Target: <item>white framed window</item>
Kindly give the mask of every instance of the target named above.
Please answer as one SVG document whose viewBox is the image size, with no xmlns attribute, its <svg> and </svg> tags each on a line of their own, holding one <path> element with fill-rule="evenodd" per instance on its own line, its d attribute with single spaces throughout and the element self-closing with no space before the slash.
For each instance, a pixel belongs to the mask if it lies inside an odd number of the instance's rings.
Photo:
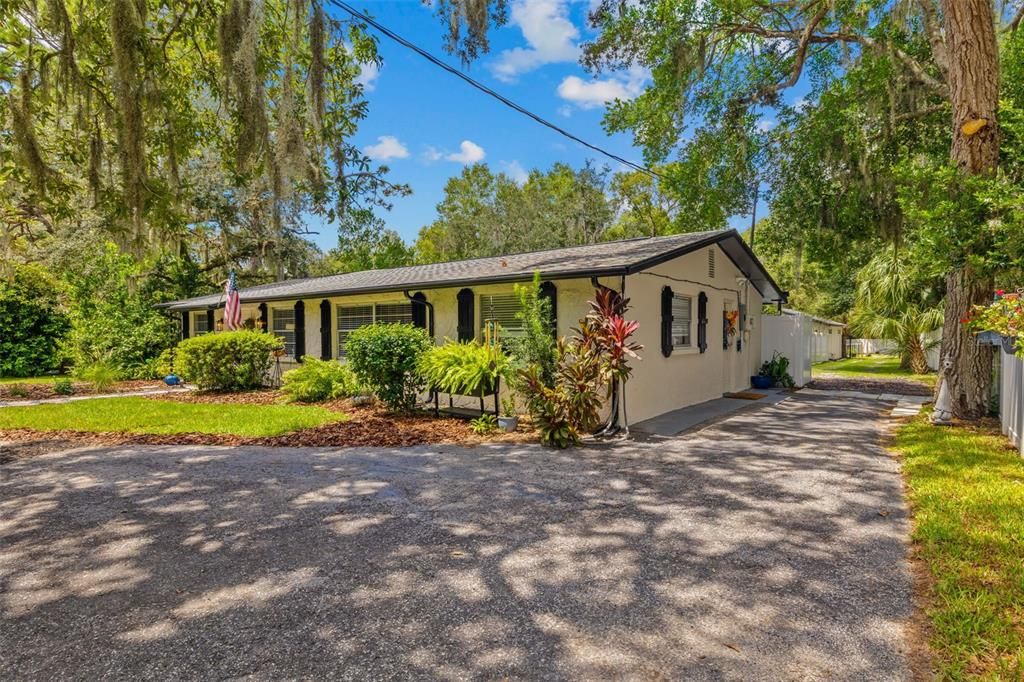
<svg viewBox="0 0 1024 682">
<path fill-rule="evenodd" d="M 271 308 L 272 324 L 272 329 L 275 336 L 283 339 L 285 347 L 285 354 L 289 357 L 295 357 L 295 311 L 291 306 L 286 308 Z"/>
<path fill-rule="evenodd" d="M 192 313 L 192 336 L 198 336 L 206 334 L 210 332 L 209 323 L 209 319 L 206 311 L 196 311 Z"/>
<path fill-rule="evenodd" d="M 356 305 L 340 305 L 336 306 L 337 332 L 337 358 L 344 358 L 346 354 L 345 347 L 349 334 L 358 328 L 376 323 L 404 323 L 411 324 L 413 320 L 412 302 L 399 302 Z"/>
<path fill-rule="evenodd" d="M 412 302 L 408 303 L 387 303 L 375 304 L 374 323 L 406 323 L 411 324 L 413 320 Z"/>
<path fill-rule="evenodd" d="M 671 332 L 673 348 L 692 348 L 692 297 L 675 294 L 672 300 L 672 323 Z"/>
<path fill-rule="evenodd" d="M 496 323 L 500 328 L 500 334 L 503 337 L 523 335 L 523 321 L 517 317 L 521 310 L 520 299 L 515 293 L 501 294 L 480 294 L 480 328 L 482 332 L 489 323 Z"/>
</svg>

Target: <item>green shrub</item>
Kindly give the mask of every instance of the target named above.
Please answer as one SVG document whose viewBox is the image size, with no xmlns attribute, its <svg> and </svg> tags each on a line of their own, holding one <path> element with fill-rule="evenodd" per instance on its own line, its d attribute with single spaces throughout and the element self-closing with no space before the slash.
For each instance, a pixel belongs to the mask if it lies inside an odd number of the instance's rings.
<svg viewBox="0 0 1024 682">
<path fill-rule="evenodd" d="M 61 360 L 57 351 L 59 342 L 67 331 L 68 319 L 57 303 L 60 291 L 57 279 L 39 265 L 14 265 L 12 274 L 8 277 L 0 277 L 0 376 L 26 377 L 43 374 L 59 368 Z"/>
<path fill-rule="evenodd" d="M 72 395 L 74 392 L 74 384 L 70 379 L 64 378 L 56 379 L 53 385 L 53 392 L 58 395 Z"/>
<path fill-rule="evenodd" d="M 417 393 L 424 388 L 424 381 L 417 369 L 420 356 L 433 345 L 425 330 L 406 324 L 376 324 L 362 327 L 352 332 L 348 338 L 346 346 L 346 354 L 351 367 L 360 381 L 372 390 L 379 399 L 394 411 L 407 411 L 414 407 Z"/>
<path fill-rule="evenodd" d="M 418 366 L 419 371 L 428 385 L 444 393 L 474 396 L 494 393 L 500 379 L 507 375 L 509 367 L 509 358 L 496 343 L 474 341 L 457 343 L 446 339 L 446 344 L 429 348 L 421 357 Z"/>
<path fill-rule="evenodd" d="M 118 368 L 110 360 L 100 360 L 79 369 L 76 372 L 77 377 L 86 382 L 88 382 L 97 393 L 105 391 L 109 389 L 115 384 L 119 377 Z"/>
<path fill-rule="evenodd" d="M 27 388 L 24 384 L 16 383 L 9 385 L 7 391 L 10 396 L 16 398 L 26 398 L 29 396 L 29 392 Z"/>
<path fill-rule="evenodd" d="M 474 419 L 470 422 L 471 430 L 478 435 L 486 435 L 498 430 L 497 416 L 489 413 L 485 413 Z"/>
<path fill-rule="evenodd" d="M 258 331 L 236 331 L 212 333 L 184 340 L 178 346 L 175 353 L 176 371 L 182 376 L 202 390 L 226 391 L 247 390 L 261 387 L 274 361 L 271 353 L 284 347 L 281 340 L 270 334 Z"/>
<path fill-rule="evenodd" d="M 70 330 L 61 342 L 61 354 L 74 368 L 84 368 L 99 361 L 108 361 L 114 364 L 120 378 L 152 378 L 154 374 L 153 360 L 165 349 L 174 345 L 177 340 L 176 325 L 169 313 L 153 308 L 155 300 L 139 286 L 143 266 L 129 256 L 119 252 L 116 246 L 107 244 L 77 258 L 77 267 L 66 269 L 65 276 L 68 283 Z"/>
<path fill-rule="evenodd" d="M 535 273 L 532 283 L 528 285 L 515 285 L 515 292 L 519 299 L 520 309 L 516 316 L 522 323 L 523 332 L 521 336 L 505 339 L 503 343 L 508 350 L 517 368 L 521 369 L 532 365 L 538 367 L 542 383 L 547 386 L 553 386 L 558 364 L 558 355 L 556 347 L 556 335 L 553 331 L 551 322 L 552 318 L 551 303 L 549 299 L 541 295 L 541 282 L 540 273 Z"/>
<path fill-rule="evenodd" d="M 334 360 L 326 361 L 306 355 L 299 367 L 288 371 L 283 375 L 282 388 L 290 401 L 307 402 L 316 402 L 335 398 L 356 396 L 363 391 L 362 387 L 351 368 Z"/>
</svg>

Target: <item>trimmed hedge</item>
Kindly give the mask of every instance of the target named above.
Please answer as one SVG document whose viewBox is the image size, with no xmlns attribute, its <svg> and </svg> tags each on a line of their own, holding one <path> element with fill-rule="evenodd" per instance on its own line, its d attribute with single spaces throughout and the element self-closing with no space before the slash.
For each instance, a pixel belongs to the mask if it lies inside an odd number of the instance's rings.
<svg viewBox="0 0 1024 682">
<path fill-rule="evenodd" d="M 368 325 L 355 330 L 349 335 L 346 345 L 346 356 L 358 379 L 372 390 L 379 399 L 394 411 L 408 411 L 414 407 L 417 393 L 424 388 L 425 382 L 418 370 L 419 357 L 433 345 L 425 330 L 408 324 L 396 323 Z"/>
<path fill-rule="evenodd" d="M 290 401 L 305 402 L 317 402 L 336 398 L 356 396 L 362 392 L 362 388 L 352 369 L 334 360 L 327 361 L 306 355 L 299 367 L 288 371 L 283 376 L 282 389 Z"/>
<path fill-rule="evenodd" d="M 254 389 L 262 386 L 274 361 L 272 353 L 283 348 L 283 343 L 279 338 L 262 331 L 243 330 L 238 331 L 210 333 L 182 341 L 177 347 L 175 354 L 175 368 L 179 375 L 203 390 L 229 391 Z"/>
</svg>

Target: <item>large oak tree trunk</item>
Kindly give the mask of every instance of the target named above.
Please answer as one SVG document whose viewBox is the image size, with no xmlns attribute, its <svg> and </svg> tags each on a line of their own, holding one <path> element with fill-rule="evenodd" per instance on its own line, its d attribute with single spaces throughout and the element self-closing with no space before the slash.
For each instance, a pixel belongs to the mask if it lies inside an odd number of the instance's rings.
<svg viewBox="0 0 1024 682">
<path fill-rule="evenodd" d="M 953 139 L 950 158 L 962 172 L 973 175 L 993 173 L 998 165 L 999 137 L 996 115 L 998 101 L 999 69 L 992 0 L 943 0 L 943 10 L 949 62 L 948 78 L 953 117 Z M 963 263 L 947 274 L 942 351 L 945 358 L 953 362 L 946 375 L 956 417 L 973 419 L 987 414 L 993 350 L 978 345 L 960 321 L 970 312 L 972 305 L 987 302 L 991 294 L 992 280 Z"/>
</svg>

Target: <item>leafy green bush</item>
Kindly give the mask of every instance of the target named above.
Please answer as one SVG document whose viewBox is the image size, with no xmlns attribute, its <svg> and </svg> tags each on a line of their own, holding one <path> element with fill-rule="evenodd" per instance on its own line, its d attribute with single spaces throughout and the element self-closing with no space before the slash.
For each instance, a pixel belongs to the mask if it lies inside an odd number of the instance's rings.
<svg viewBox="0 0 1024 682">
<path fill-rule="evenodd" d="M 478 435 L 487 435 L 497 430 L 498 426 L 497 417 L 490 413 L 484 413 L 470 422 L 471 430 Z"/>
<path fill-rule="evenodd" d="M 539 429 L 543 444 L 558 448 L 564 448 L 580 443 L 582 434 L 593 430 L 599 424 L 599 412 L 602 402 L 601 392 L 602 384 L 600 356 L 581 338 L 576 336 L 570 343 L 558 342 L 559 363 L 553 387 L 545 385 L 539 365 L 531 365 L 520 373 L 520 379 L 523 383 L 527 409 Z"/>
<path fill-rule="evenodd" d="M 414 406 L 417 393 L 423 389 L 424 381 L 417 368 L 420 357 L 432 344 L 425 330 L 405 323 L 368 325 L 355 330 L 349 335 L 346 346 L 346 354 L 351 367 L 360 381 L 372 390 L 378 398 L 391 409 L 397 411 L 408 411 Z"/>
<path fill-rule="evenodd" d="M 70 379 L 64 378 L 56 379 L 53 385 L 53 390 L 56 395 L 72 395 L 74 392 L 74 384 Z"/>
<path fill-rule="evenodd" d="M 99 360 L 76 370 L 77 377 L 86 382 L 88 382 L 97 393 L 106 391 L 112 387 L 119 377 L 119 371 L 115 364 L 109 360 Z"/>
<path fill-rule="evenodd" d="M 505 377 L 509 368 L 509 358 L 497 343 L 473 341 L 457 343 L 446 339 L 446 344 L 429 348 L 420 358 L 418 370 L 430 387 L 449 394 L 478 396 L 490 394 L 494 392 L 501 378 Z"/>
<path fill-rule="evenodd" d="M 521 336 L 504 339 L 504 344 L 519 369 L 533 365 L 537 366 L 543 383 L 547 386 L 553 385 L 558 363 L 558 355 L 556 347 L 556 337 L 551 328 L 552 313 L 550 300 L 541 295 L 541 282 L 540 273 L 535 273 L 532 283 L 528 285 L 515 285 L 515 292 L 519 299 L 520 312 L 515 316 L 522 321 L 523 332 Z"/>
<path fill-rule="evenodd" d="M 57 351 L 60 340 L 67 333 L 68 319 L 64 312 L 58 307 L 59 287 L 57 279 L 39 265 L 14 265 L 11 277 L 0 277 L 0 376 L 26 377 L 42 374 L 60 368 L 60 358 Z"/>
<path fill-rule="evenodd" d="M 350 397 L 362 393 L 362 387 L 352 369 L 334 360 L 326 361 L 306 355 L 299 367 L 288 371 L 283 376 L 282 389 L 288 397 L 289 401 L 314 402 L 343 397 Z"/>
<path fill-rule="evenodd" d="M 548 385 L 540 363 L 531 364 L 519 372 L 519 376 L 528 409 L 539 429 L 545 444 L 561 448 L 578 443 L 583 433 L 593 430 L 599 422 L 599 413 L 602 403 L 602 389 L 610 398 L 615 396 L 614 386 L 623 384 L 631 374 L 630 359 L 638 359 L 642 346 L 631 340 L 639 324 L 624 318 L 629 302 L 609 289 L 602 288 L 595 291 L 595 301 L 591 303 L 591 312 L 579 322 L 576 335 L 568 341 L 560 339 L 556 346 L 558 360 L 553 381 Z M 618 407 L 613 399 L 612 412 Z"/>
<path fill-rule="evenodd" d="M 262 386 L 273 361 L 272 353 L 284 347 L 281 340 L 270 334 L 258 331 L 236 331 L 212 333 L 184 340 L 178 345 L 175 355 L 177 372 L 202 390 L 228 391 L 253 389 Z"/>
<path fill-rule="evenodd" d="M 154 378 L 154 361 L 164 349 L 173 346 L 177 339 L 176 325 L 169 314 L 153 307 L 155 301 L 138 286 L 142 266 L 129 256 L 120 253 L 114 245 L 108 244 L 79 258 L 78 267 L 67 270 L 70 328 L 61 345 L 62 356 L 75 368 L 83 368 L 100 361 L 112 362 L 120 378 Z"/>
</svg>

